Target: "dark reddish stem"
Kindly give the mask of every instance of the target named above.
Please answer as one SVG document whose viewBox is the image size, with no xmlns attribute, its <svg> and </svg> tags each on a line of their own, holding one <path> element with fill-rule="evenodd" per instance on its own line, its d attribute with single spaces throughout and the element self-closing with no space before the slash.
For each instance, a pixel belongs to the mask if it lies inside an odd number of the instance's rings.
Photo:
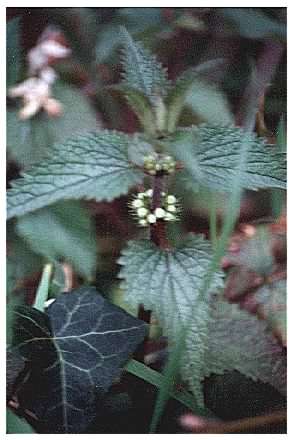
<svg viewBox="0 0 293 440">
<path fill-rule="evenodd" d="M 163 221 L 158 221 L 154 224 L 150 226 L 150 238 L 153 243 L 157 246 L 162 249 L 170 249 L 170 245 L 167 238 L 166 229 L 166 223 Z M 153 179 L 153 195 L 151 208 L 153 212 L 157 208 L 161 207 L 161 194 L 165 188 L 166 179 L 166 175 L 162 173 L 158 173 Z"/>
</svg>

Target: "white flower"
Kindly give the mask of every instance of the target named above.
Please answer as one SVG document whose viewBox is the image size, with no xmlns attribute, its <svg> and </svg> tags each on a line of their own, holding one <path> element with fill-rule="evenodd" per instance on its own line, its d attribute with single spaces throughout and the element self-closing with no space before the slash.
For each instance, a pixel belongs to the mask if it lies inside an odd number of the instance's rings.
<svg viewBox="0 0 293 440">
<path fill-rule="evenodd" d="M 168 205 L 166 209 L 167 209 L 168 213 L 169 212 L 175 213 L 177 209 L 175 205 Z"/>
<path fill-rule="evenodd" d="M 172 214 L 168 212 L 168 214 L 167 212 L 164 218 L 166 221 L 175 221 L 176 219 L 176 217 Z"/>
<path fill-rule="evenodd" d="M 147 220 L 143 219 L 141 219 L 138 221 L 139 225 L 144 227 L 148 225 L 148 224 Z"/>
<path fill-rule="evenodd" d="M 156 208 L 154 213 L 156 217 L 156 218 L 160 218 L 160 219 L 164 218 L 164 217 L 166 213 L 164 209 L 160 208 Z"/>
<path fill-rule="evenodd" d="M 175 204 L 177 200 L 175 196 L 171 195 L 168 195 L 166 199 L 167 204 Z"/>
<path fill-rule="evenodd" d="M 140 218 L 146 217 L 147 213 L 148 215 L 148 210 L 146 208 L 142 207 L 140 208 L 138 208 L 137 211 L 137 216 Z"/>
<path fill-rule="evenodd" d="M 144 206 L 144 204 L 142 200 L 140 199 L 136 199 L 132 201 L 132 207 L 135 208 L 140 208 Z"/>
<path fill-rule="evenodd" d="M 19 117 L 22 121 L 30 118 L 43 108 L 49 116 L 59 116 L 62 112 L 62 107 L 58 100 L 51 98 L 51 93 L 49 84 L 47 82 L 40 78 L 33 77 L 28 79 L 14 87 L 10 88 L 7 95 L 13 98 L 22 97 L 23 101 L 23 106 L 19 113 Z"/>
<path fill-rule="evenodd" d="M 156 222 L 156 216 L 153 214 L 149 214 L 147 218 L 148 222 L 151 224 L 157 223 Z"/>
<path fill-rule="evenodd" d="M 70 49 L 62 45 L 54 40 L 45 40 L 30 50 L 27 55 L 29 67 L 29 73 L 34 74 L 49 64 L 50 58 L 61 59 L 66 57 L 70 55 L 71 51 Z"/>
<path fill-rule="evenodd" d="M 150 189 L 146 191 L 145 194 L 147 197 L 152 197 L 153 195 L 153 191 L 154 190 Z"/>
</svg>

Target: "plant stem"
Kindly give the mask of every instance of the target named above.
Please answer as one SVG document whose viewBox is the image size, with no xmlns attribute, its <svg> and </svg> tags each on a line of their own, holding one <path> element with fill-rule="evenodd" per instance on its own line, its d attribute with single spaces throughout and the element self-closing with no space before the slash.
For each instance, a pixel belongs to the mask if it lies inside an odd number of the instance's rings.
<svg viewBox="0 0 293 440">
<path fill-rule="evenodd" d="M 285 422 L 286 420 L 286 410 L 280 410 L 270 414 L 264 415 L 232 421 L 226 422 L 206 422 L 206 425 L 201 428 L 193 428 L 190 432 L 199 433 L 221 434 L 228 433 L 233 433 L 249 431 L 255 429 Z"/>
<path fill-rule="evenodd" d="M 156 223 L 150 226 L 150 240 L 157 246 L 161 249 L 170 249 L 170 244 L 167 238 L 166 229 L 166 225 L 165 221 L 157 221 Z M 151 209 L 153 211 L 157 208 L 161 207 L 161 194 L 164 190 L 166 185 L 166 177 L 163 173 L 159 173 L 153 177 L 153 193 Z"/>
</svg>

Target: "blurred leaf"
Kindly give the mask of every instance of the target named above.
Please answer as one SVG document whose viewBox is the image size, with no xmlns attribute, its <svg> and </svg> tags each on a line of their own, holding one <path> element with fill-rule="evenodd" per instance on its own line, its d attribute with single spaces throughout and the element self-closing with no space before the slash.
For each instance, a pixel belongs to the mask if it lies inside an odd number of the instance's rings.
<svg viewBox="0 0 293 440">
<path fill-rule="evenodd" d="M 82 206 L 80 202 L 76 201 L 64 201 L 49 207 L 41 209 L 34 213 L 25 215 L 17 220 L 17 233 L 27 242 L 34 252 L 43 256 L 47 259 L 53 260 L 64 259 L 73 265 L 76 271 L 81 275 L 88 279 L 93 277 L 97 264 L 97 248 L 95 227 L 87 209 Z"/>
<path fill-rule="evenodd" d="M 20 17 L 16 17 L 7 22 L 6 37 L 7 44 L 6 53 L 6 65 L 7 69 L 6 73 L 7 87 L 14 85 L 20 78 L 21 60 L 20 33 L 21 22 Z"/>
<path fill-rule="evenodd" d="M 33 365 L 29 379 L 23 386 L 18 395 L 21 405 L 34 413 L 42 422 L 45 433 L 80 433 L 85 431 L 97 412 L 97 398 L 103 395 L 120 373 L 121 369 L 145 336 L 146 328 L 145 323 L 129 315 L 121 309 L 106 301 L 94 288 L 84 287 L 60 295 L 46 310 L 46 314 L 30 307 L 20 307 L 16 312 L 15 335 L 14 346 L 19 349 L 22 356 Z M 16 330 L 22 327 L 22 333 Z"/>
<path fill-rule="evenodd" d="M 43 259 L 35 253 L 32 250 L 28 245 L 21 237 L 17 236 L 11 225 L 9 225 L 7 231 L 8 250 L 7 263 L 7 292 L 9 296 L 14 291 L 17 286 L 17 283 L 29 278 L 33 275 L 41 271 L 43 264 Z"/>
<path fill-rule="evenodd" d="M 240 249 L 237 254 L 230 253 L 228 259 L 233 263 L 240 266 L 244 266 L 253 271 L 263 276 L 268 275 L 272 272 L 274 264 L 275 263 L 272 251 L 272 239 L 273 239 L 271 234 L 266 226 L 260 226 L 256 229 L 256 233 L 250 238 L 249 238 L 243 242 Z"/>
<path fill-rule="evenodd" d="M 96 62 L 99 64 L 107 62 L 112 55 L 114 51 L 120 47 L 121 43 L 120 29 L 119 25 L 111 24 L 99 31 L 95 50 L 96 56 Z"/>
<path fill-rule="evenodd" d="M 286 327 L 286 296 L 287 298 L 286 280 L 283 279 L 271 284 L 267 284 L 261 287 L 256 291 L 254 299 L 258 305 L 257 312 L 258 315 L 267 321 L 268 326 L 276 337 L 280 340 L 283 346 L 287 346 Z"/>
<path fill-rule="evenodd" d="M 94 111 L 85 96 L 76 88 L 61 82 L 57 81 L 53 88 L 53 96 L 57 98 L 61 103 L 63 107 L 63 112 L 61 116 L 56 118 L 50 118 L 44 113 L 39 113 L 30 120 L 22 121 L 18 118 L 17 112 L 9 110 L 7 113 L 7 149 L 10 156 L 19 164 L 24 168 L 28 168 L 33 164 L 38 163 L 51 149 L 55 142 L 62 142 L 69 137 L 96 129 L 98 125 Z"/>
<path fill-rule="evenodd" d="M 123 194 L 127 193 L 132 186 L 142 181 L 143 173 L 135 168 L 128 160 L 127 152 L 129 145 L 135 142 L 133 138 L 121 132 L 102 130 L 91 134 L 77 136 L 60 144 L 55 145 L 49 157 L 34 167 L 21 178 L 12 181 L 12 188 L 8 190 L 7 197 L 8 218 L 25 214 L 63 199 L 92 198 L 98 201 L 105 200 L 109 201 Z"/>
<path fill-rule="evenodd" d="M 154 55 L 153 55 L 139 43 L 135 42 L 123 26 L 120 31 L 123 44 L 123 54 L 122 58 L 123 74 L 123 78 L 122 85 L 136 89 L 150 99 L 151 102 L 156 101 L 156 96 L 165 96 L 169 85 L 166 71 Z"/>
<path fill-rule="evenodd" d="M 206 354 L 206 362 L 204 366 L 204 376 L 208 376 L 213 373 L 218 374 L 222 374 L 226 371 L 236 370 L 256 381 L 260 380 L 265 383 L 269 383 L 278 390 L 281 394 L 286 394 L 286 357 L 281 347 L 275 342 L 270 334 L 267 330 L 266 322 L 258 320 L 256 316 L 242 310 L 236 305 L 230 304 L 225 301 L 220 300 L 214 303 L 213 318 L 210 322 L 210 331 Z"/>
<path fill-rule="evenodd" d="M 213 95 L 211 98 L 211 91 L 212 87 L 204 83 L 202 84 L 200 79 L 208 75 L 212 71 L 222 66 L 223 60 L 221 59 L 215 59 L 213 60 L 207 61 L 195 67 L 188 69 L 180 75 L 172 86 L 166 98 L 166 102 L 168 109 L 168 117 L 167 128 L 169 132 L 173 132 L 175 129 L 180 115 L 184 106 L 187 102 L 187 97 L 191 94 L 188 104 L 192 106 L 193 100 L 192 95 L 199 86 L 203 89 L 204 87 L 204 93 L 208 93 L 210 87 L 210 92 L 208 98 L 209 100 L 218 98 L 214 97 L 215 91 L 213 90 Z M 194 108 L 200 108 L 200 103 L 199 106 Z M 196 87 L 192 87 L 194 83 Z"/>
<path fill-rule="evenodd" d="M 228 100 L 222 91 L 214 86 L 200 79 L 195 79 L 188 95 L 186 99 L 185 104 L 190 110 L 204 122 L 215 125 L 229 125 L 233 124 L 234 120 L 231 110 L 230 111 Z"/>
<path fill-rule="evenodd" d="M 257 8 L 236 7 L 238 8 L 229 7 L 225 8 L 217 8 L 217 13 L 221 15 L 231 23 L 233 31 L 243 37 L 251 39 L 263 39 L 267 37 L 276 37 L 286 40 L 286 25 L 270 18 L 270 17 Z"/>
<path fill-rule="evenodd" d="M 25 419 L 18 416 L 12 411 L 8 408 L 6 411 L 6 422 L 7 434 L 35 434 L 35 432 L 33 428 L 29 425 Z"/>
<path fill-rule="evenodd" d="M 222 287 L 222 278 L 223 274 L 219 271 L 213 274 L 212 282 L 203 299 L 198 297 L 199 291 L 212 258 L 212 250 L 209 242 L 201 236 L 190 237 L 177 248 L 166 251 L 160 249 L 147 240 L 132 241 L 124 251 L 118 262 L 123 266 L 119 275 L 123 280 L 121 286 L 125 291 L 125 300 L 134 306 L 142 303 L 147 310 L 152 310 L 158 318 L 164 333 L 168 338 L 172 348 L 177 342 L 183 328 L 188 325 L 188 330 L 185 345 L 185 349 L 180 360 L 180 369 L 183 379 L 187 381 L 196 398 L 199 405 L 203 406 L 200 381 L 199 377 L 203 367 L 208 325 L 210 319 L 209 306 L 211 295 Z M 191 310 L 196 310 L 195 314 L 191 316 Z"/>
<path fill-rule="evenodd" d="M 126 7 L 118 9 L 117 17 L 121 19 L 127 29 L 132 33 L 141 33 L 146 31 L 146 30 L 155 26 L 162 26 L 162 8 L 160 7 L 153 8 L 151 7 L 146 8 L 136 7 Z"/>
<path fill-rule="evenodd" d="M 238 168 L 241 149 L 244 140 L 249 152 L 245 170 L 240 173 L 241 184 L 243 188 L 255 190 L 262 188 L 286 188 L 286 155 L 277 151 L 274 146 L 267 145 L 264 140 L 237 127 L 210 126 L 203 124 L 199 126 L 178 130 L 168 142 L 167 147 L 178 159 L 182 161 L 190 178 L 185 182 L 189 186 L 202 185 L 222 192 L 226 191 L 231 192 L 234 176 L 239 172 Z"/>
</svg>

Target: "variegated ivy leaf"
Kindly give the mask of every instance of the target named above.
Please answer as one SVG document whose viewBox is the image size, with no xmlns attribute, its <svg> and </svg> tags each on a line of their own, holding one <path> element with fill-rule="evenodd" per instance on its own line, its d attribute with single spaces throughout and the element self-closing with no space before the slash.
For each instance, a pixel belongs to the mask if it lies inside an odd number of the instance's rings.
<svg viewBox="0 0 293 440">
<path fill-rule="evenodd" d="M 13 182 L 12 187 L 8 192 L 7 198 L 8 218 L 25 214 L 63 199 L 92 198 L 98 201 L 105 199 L 109 201 L 123 194 L 127 193 L 130 187 L 142 181 L 144 174 L 132 165 L 128 158 L 128 147 L 135 141 L 132 137 L 120 132 L 103 130 L 99 132 L 82 135 L 55 146 L 50 157 L 34 167 L 20 178 Z"/>
<path fill-rule="evenodd" d="M 121 33 L 123 37 L 123 55 L 122 59 L 123 73 L 122 85 L 138 90 L 152 101 L 156 102 L 156 96 L 165 96 L 169 86 L 169 82 L 167 76 L 166 71 L 163 67 L 151 53 L 139 43 L 135 42 L 125 28 L 121 28 Z"/>
<path fill-rule="evenodd" d="M 181 371 L 183 379 L 188 379 L 191 388 L 200 404 L 203 404 L 200 381 L 204 367 L 204 360 L 210 315 L 209 305 L 212 292 L 217 292 L 223 285 L 221 272 L 216 272 L 203 298 L 199 298 L 199 292 L 203 285 L 203 281 L 210 264 L 212 252 L 210 244 L 201 237 L 191 237 L 180 247 L 170 251 L 166 250 L 161 250 L 147 240 L 131 241 L 128 248 L 124 250 L 119 262 L 123 267 L 119 276 L 124 279 L 122 286 L 125 290 L 125 300 L 134 305 L 142 302 L 147 309 L 153 310 L 159 320 L 164 332 L 168 336 L 171 345 L 176 342 L 183 327 L 187 327 L 186 346 L 181 362 Z"/>
<path fill-rule="evenodd" d="M 110 303 L 92 287 L 83 287 L 58 295 L 57 299 L 49 306 L 45 314 L 32 307 L 18 307 L 15 311 L 13 346 L 28 363 L 30 374 L 26 381 L 18 390 L 18 398 L 22 407 L 27 409 L 36 415 L 43 433 L 71 433 L 75 434 L 84 432 L 97 414 L 99 401 L 114 381 L 119 377 L 122 368 L 146 334 L 146 327 L 145 323 L 130 315 L 120 308 Z"/>
<path fill-rule="evenodd" d="M 286 155 L 271 145 L 266 144 L 264 140 L 246 132 L 239 128 L 233 127 L 209 126 L 204 124 L 197 127 L 177 130 L 165 146 L 182 162 L 187 170 L 186 184 L 194 189 L 201 185 L 219 191 L 231 191 L 237 174 L 240 161 L 240 153 L 243 147 L 247 149 L 247 159 L 244 169 L 241 173 L 240 180 L 241 187 L 253 190 L 264 188 L 286 188 Z"/>
</svg>

